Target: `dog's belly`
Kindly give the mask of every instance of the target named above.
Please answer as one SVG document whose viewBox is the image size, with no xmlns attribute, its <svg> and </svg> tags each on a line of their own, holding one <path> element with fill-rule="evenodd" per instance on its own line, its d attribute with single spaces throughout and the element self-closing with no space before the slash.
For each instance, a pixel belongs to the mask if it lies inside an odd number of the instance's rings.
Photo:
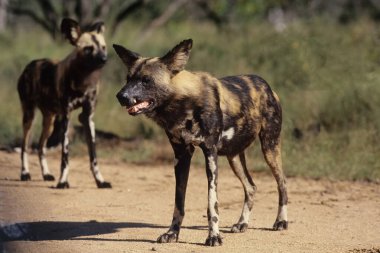
<svg viewBox="0 0 380 253">
<path fill-rule="evenodd" d="M 233 156 L 237 155 L 242 152 L 255 140 L 256 136 L 256 134 L 252 132 L 250 133 L 238 132 L 232 136 L 232 132 L 231 128 L 226 131 L 223 131 L 220 139 L 218 143 L 218 155 L 225 156 Z"/>
<path fill-rule="evenodd" d="M 76 97 L 68 101 L 62 101 L 62 99 L 58 98 L 50 98 L 47 96 L 40 96 L 39 101 L 38 99 L 37 104 L 38 106 L 41 111 L 48 111 L 55 114 L 60 114 L 73 111 L 74 110 L 82 106 L 84 102 L 89 98 L 85 96 L 77 97 Z"/>
<path fill-rule="evenodd" d="M 248 113 L 237 115 L 239 116 L 234 115 L 232 116 L 228 113 L 223 113 L 223 129 L 220 135 L 217 147 L 218 147 L 218 155 L 229 156 L 233 156 L 238 154 L 244 151 L 256 138 L 260 130 L 261 122 L 260 118 L 253 117 Z"/>
<path fill-rule="evenodd" d="M 225 156 L 233 156 L 238 154 L 242 152 L 254 141 L 256 137 L 254 133 L 238 133 L 231 138 L 223 132 L 217 145 L 218 151 L 218 155 Z M 185 129 L 181 129 L 181 131 L 175 132 L 171 132 L 173 137 L 171 140 L 175 143 L 180 143 L 183 141 L 184 143 L 191 144 L 195 146 L 199 146 L 205 139 L 202 135 L 196 134 L 191 133 Z"/>
<path fill-rule="evenodd" d="M 215 143 L 218 151 L 218 155 L 227 156 L 234 156 L 244 151 L 256 138 L 260 129 L 260 121 L 252 119 L 249 116 L 243 115 L 243 117 L 235 118 L 229 117 L 225 115 L 223 124 L 224 126 L 222 131 L 219 135 L 217 143 Z M 220 128 L 215 123 L 212 129 L 202 129 L 201 126 L 205 126 L 205 123 L 200 123 L 195 120 L 192 114 L 188 114 L 186 118 L 182 120 L 168 131 L 170 134 L 171 141 L 175 143 L 183 143 L 198 146 L 205 142 L 210 137 L 215 140 L 210 134 L 211 131 Z"/>
</svg>

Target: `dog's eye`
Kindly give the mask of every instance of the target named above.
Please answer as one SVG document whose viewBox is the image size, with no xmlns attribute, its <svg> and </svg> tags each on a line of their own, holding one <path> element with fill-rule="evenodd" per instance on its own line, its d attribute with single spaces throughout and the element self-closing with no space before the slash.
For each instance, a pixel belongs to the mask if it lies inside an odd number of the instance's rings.
<svg viewBox="0 0 380 253">
<path fill-rule="evenodd" d="M 142 78 L 142 83 L 143 83 L 147 84 L 151 82 L 151 78 L 148 76 L 144 75 Z"/>
<path fill-rule="evenodd" d="M 86 54 L 91 54 L 93 50 L 93 46 L 87 46 L 83 48 L 83 52 Z"/>
</svg>

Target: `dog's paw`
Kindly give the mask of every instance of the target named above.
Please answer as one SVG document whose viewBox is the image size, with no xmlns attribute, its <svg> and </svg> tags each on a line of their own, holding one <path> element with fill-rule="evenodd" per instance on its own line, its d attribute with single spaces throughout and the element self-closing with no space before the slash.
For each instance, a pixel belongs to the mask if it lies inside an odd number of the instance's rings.
<svg viewBox="0 0 380 253">
<path fill-rule="evenodd" d="M 58 189 L 66 189 L 70 188 L 69 184 L 66 180 L 66 182 L 59 182 L 56 187 Z"/>
<path fill-rule="evenodd" d="M 288 229 L 288 221 L 283 220 L 281 221 L 277 221 L 277 219 L 273 226 L 273 230 L 277 231 L 284 230 Z"/>
<path fill-rule="evenodd" d="M 245 232 L 248 228 L 248 224 L 246 223 L 236 223 L 238 224 L 234 224 L 231 229 L 231 232 L 234 233 L 240 233 Z"/>
<path fill-rule="evenodd" d="M 219 234 L 215 236 L 209 236 L 206 240 L 205 245 L 208 246 L 218 246 L 222 245 L 222 239 L 220 235 Z"/>
<path fill-rule="evenodd" d="M 20 180 L 23 181 L 30 181 L 31 179 L 30 173 L 26 173 L 28 174 L 21 174 Z"/>
<path fill-rule="evenodd" d="M 178 240 L 178 234 L 174 233 L 166 233 L 162 234 L 162 235 L 158 237 L 157 242 L 160 243 L 164 243 L 177 242 Z"/>
<path fill-rule="evenodd" d="M 56 178 L 52 175 L 50 174 L 46 174 L 44 175 L 43 176 L 43 180 L 46 181 L 54 181 L 55 179 Z"/>
<path fill-rule="evenodd" d="M 97 187 L 100 188 L 112 188 L 112 186 L 110 182 L 102 181 L 104 182 L 96 181 Z"/>
</svg>

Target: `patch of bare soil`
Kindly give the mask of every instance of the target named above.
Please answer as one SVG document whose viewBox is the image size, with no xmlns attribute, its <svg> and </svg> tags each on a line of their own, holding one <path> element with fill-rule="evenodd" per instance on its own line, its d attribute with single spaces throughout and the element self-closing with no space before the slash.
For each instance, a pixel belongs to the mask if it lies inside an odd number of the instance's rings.
<svg viewBox="0 0 380 253">
<path fill-rule="evenodd" d="M 276 215 L 278 199 L 275 181 L 271 176 L 260 174 L 253 174 L 258 190 L 249 228 L 245 233 L 237 234 L 230 233 L 230 226 L 236 222 L 240 214 L 244 196 L 240 182 L 236 179 L 231 170 L 225 167 L 221 168 L 219 180 L 220 223 L 224 246 L 210 248 L 203 245 L 207 235 L 207 183 L 204 168 L 191 168 L 186 204 L 186 215 L 178 243 L 162 244 L 155 243 L 156 238 L 166 231 L 171 221 L 174 202 L 174 178 L 172 166 L 138 166 L 130 164 L 116 163 L 99 159 L 104 177 L 113 183 L 113 189 L 97 189 L 90 172 L 87 157 L 70 159 L 71 172 L 69 178 L 71 188 L 64 190 L 54 189 L 56 182 L 45 182 L 41 180 L 39 165 L 36 155 L 30 155 L 32 182 L 19 182 L 19 173 L 20 167 L 19 154 L 0 152 L 0 238 L 2 242 L 0 252 L 14 253 L 33 252 L 82 252 L 211 252 L 367 252 L 380 252 L 380 186 L 376 184 L 356 182 L 333 182 L 325 180 L 308 180 L 297 178 L 288 178 L 289 204 L 289 229 L 285 231 L 270 231 Z M 56 178 L 59 174 L 59 155 L 49 154 L 47 159 Z"/>
</svg>

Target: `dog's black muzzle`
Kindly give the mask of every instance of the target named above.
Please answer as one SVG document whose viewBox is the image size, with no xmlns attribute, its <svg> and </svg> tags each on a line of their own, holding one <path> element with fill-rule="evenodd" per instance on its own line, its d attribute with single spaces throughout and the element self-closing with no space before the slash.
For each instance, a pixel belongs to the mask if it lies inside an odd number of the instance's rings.
<svg viewBox="0 0 380 253">
<path fill-rule="evenodd" d="M 118 92 L 116 96 L 118 100 L 122 107 L 123 106 L 130 106 L 134 104 L 135 103 L 136 103 L 135 99 L 129 97 L 127 93 L 123 90 L 122 90 Z"/>
<path fill-rule="evenodd" d="M 107 60 L 107 54 L 99 53 L 95 58 L 95 60 L 98 66 L 104 66 L 106 64 Z"/>
</svg>

